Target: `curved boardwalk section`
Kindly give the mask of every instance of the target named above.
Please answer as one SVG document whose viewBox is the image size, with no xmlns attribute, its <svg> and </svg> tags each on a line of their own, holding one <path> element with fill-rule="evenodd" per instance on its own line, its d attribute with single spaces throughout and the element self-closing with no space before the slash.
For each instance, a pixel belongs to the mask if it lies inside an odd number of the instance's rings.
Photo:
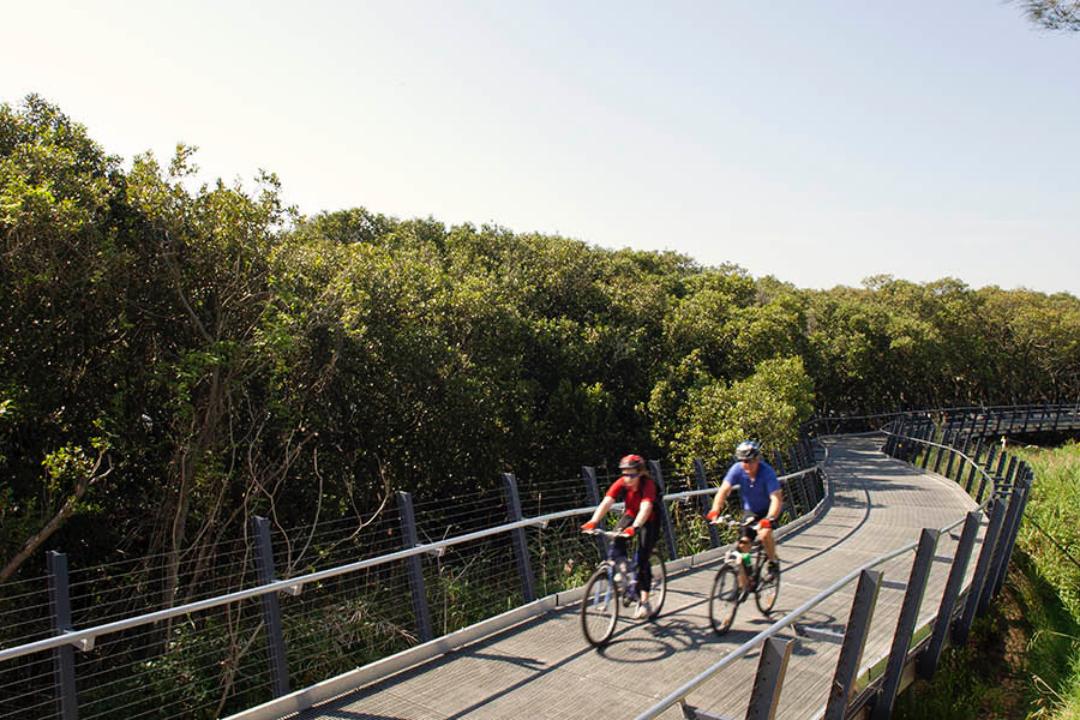
<svg viewBox="0 0 1080 720">
<path fill-rule="evenodd" d="M 751 602 L 744 603 L 731 631 L 719 638 L 708 627 L 708 594 L 716 563 L 672 577 L 664 615 L 652 625 L 622 620 L 611 643 L 603 652 L 589 649 L 580 632 L 576 605 L 560 609 L 307 711 L 299 717 L 356 720 L 390 719 L 443 720 L 454 718 L 579 718 L 585 715 L 631 719 L 770 625 Z M 779 548 L 784 567 L 783 584 L 774 619 L 790 611 L 864 562 L 916 540 L 922 527 L 945 527 L 976 506 L 973 500 L 952 482 L 881 454 L 881 439 L 846 437 L 827 442 L 829 453 L 826 463 L 832 497 L 824 515 L 783 538 Z M 781 634 L 796 640 L 783 687 L 777 717 L 811 718 L 823 711 L 856 584 L 850 583 Z M 885 573 L 861 669 L 881 668 L 889 650 L 914 553 L 910 551 L 879 567 Z M 759 659 L 756 651 L 730 666 L 689 697 L 691 705 L 716 716 L 743 717 Z M 920 616 L 920 626 L 936 614 L 959 535 L 959 529 L 941 536 Z M 669 710 L 663 717 L 682 717 L 677 708 Z"/>
</svg>

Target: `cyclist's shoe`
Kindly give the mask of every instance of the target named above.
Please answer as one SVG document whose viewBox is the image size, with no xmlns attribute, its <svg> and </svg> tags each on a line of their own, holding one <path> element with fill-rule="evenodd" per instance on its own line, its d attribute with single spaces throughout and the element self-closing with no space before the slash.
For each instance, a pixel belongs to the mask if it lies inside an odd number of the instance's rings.
<svg viewBox="0 0 1080 720">
<path fill-rule="evenodd" d="M 649 617 L 652 613 L 652 609 L 650 604 L 647 600 L 643 602 L 640 602 L 634 616 L 635 619 L 643 619 Z"/>
<path fill-rule="evenodd" d="M 767 564 L 767 573 L 769 577 L 775 577 L 779 573 L 780 569 L 779 560 L 770 560 Z"/>
</svg>

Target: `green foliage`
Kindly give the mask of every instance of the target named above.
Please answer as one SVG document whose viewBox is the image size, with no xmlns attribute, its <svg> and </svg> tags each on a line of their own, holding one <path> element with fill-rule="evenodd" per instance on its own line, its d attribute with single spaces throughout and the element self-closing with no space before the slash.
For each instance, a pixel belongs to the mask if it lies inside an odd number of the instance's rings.
<svg viewBox="0 0 1080 720">
<path fill-rule="evenodd" d="M 783 450 L 796 442 L 798 426 L 811 415 L 813 397 L 812 384 L 800 357 L 764 360 L 750 377 L 732 383 L 716 382 L 690 390 L 686 405 L 680 410 L 681 429 L 677 431 L 671 452 L 680 466 L 687 468 L 695 457 L 713 465 L 730 458 L 736 445 L 745 438 L 756 438 L 769 451 Z"/>
<path fill-rule="evenodd" d="M 263 512 L 283 529 L 374 512 L 388 488 L 414 491 L 419 499 L 492 489 L 505 469 L 524 479 L 575 476 L 582 464 L 603 465 L 631 450 L 679 462 L 725 460 L 738 440 L 756 436 L 770 449 L 786 448 L 812 410 L 841 412 L 957 404 L 1071 399 L 1080 396 L 1080 301 L 1070 295 L 969 288 L 955 278 L 920 284 L 876 276 L 859 288 L 807 291 L 727 265 L 708 269 L 677 253 L 601 249 L 576 240 L 467 224 L 449 227 L 432 218 L 401 220 L 358 207 L 302 218 L 281 203 L 279 179 L 263 172 L 250 183 L 195 185 L 195 148 L 181 145 L 166 165 L 148 153 L 125 169 L 58 108 L 33 95 L 18 107 L 0 105 L 0 565 L 57 516 L 52 533 L 25 564 L 25 576 L 41 574 L 45 549 L 78 549 L 80 566 L 141 555 L 166 556 L 166 569 L 137 578 L 171 604 L 209 583 L 219 548 L 246 538 L 245 519 Z M 544 566 L 549 587 L 572 581 L 587 563 L 572 548 L 552 544 Z M 114 472 L 90 490 L 69 516 L 57 512 L 101 452 Z M 689 551 L 704 539 L 690 512 L 679 545 Z M 469 598 L 483 588 L 447 581 L 448 595 Z M 327 654 L 346 664 L 357 654 L 332 649 Z M 189 558 L 195 570 L 181 578 L 180 558 Z"/>
</svg>

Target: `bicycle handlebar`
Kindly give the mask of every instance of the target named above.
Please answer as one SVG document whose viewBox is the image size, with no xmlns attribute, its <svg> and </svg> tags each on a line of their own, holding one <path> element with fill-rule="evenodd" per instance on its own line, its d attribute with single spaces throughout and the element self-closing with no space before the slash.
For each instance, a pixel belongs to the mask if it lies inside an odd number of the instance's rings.
<svg viewBox="0 0 1080 720">
<path fill-rule="evenodd" d="M 590 530 L 582 530 L 582 533 L 588 535 L 601 535 L 612 539 L 619 538 L 629 538 L 633 536 L 628 535 L 623 531 L 608 531 L 595 528 Z"/>
<path fill-rule="evenodd" d="M 725 517 L 719 517 L 715 520 L 709 521 L 709 524 L 716 526 L 735 528 L 739 528 L 743 527 L 743 523 L 739 521 Z M 757 531 L 761 531 L 760 521 L 751 526 Z"/>
</svg>

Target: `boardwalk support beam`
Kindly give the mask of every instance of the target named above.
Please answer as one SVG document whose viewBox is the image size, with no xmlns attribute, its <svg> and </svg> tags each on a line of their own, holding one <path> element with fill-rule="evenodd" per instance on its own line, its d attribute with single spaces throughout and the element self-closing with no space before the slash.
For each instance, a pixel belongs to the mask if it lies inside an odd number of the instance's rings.
<svg viewBox="0 0 1080 720">
<path fill-rule="evenodd" d="M 871 716 L 872 720 L 887 720 L 891 717 L 909 647 L 914 631 L 931 568 L 939 534 L 939 530 L 924 528 L 921 533 L 889 656 L 880 692 L 875 700 Z"/>
<path fill-rule="evenodd" d="M 66 554 L 54 551 L 48 551 L 47 559 L 49 599 L 53 628 L 57 635 L 61 635 L 72 628 L 72 621 L 69 588 L 68 566 Z M 74 647 L 66 645 L 53 650 L 54 670 L 62 720 L 78 720 L 77 696 L 75 677 Z"/>
<path fill-rule="evenodd" d="M 600 498 L 596 472 L 595 468 L 590 466 L 582 466 L 582 478 L 586 488 L 586 497 L 589 503 L 594 506 L 598 506 L 600 502 Z M 608 557 L 608 548 L 607 537 L 598 534 L 595 538 L 601 560 Z"/>
<path fill-rule="evenodd" d="M 856 678 L 858 669 L 867 638 L 882 579 L 881 571 L 863 570 L 860 574 L 830 692 L 823 720 L 844 720 Z"/>
<path fill-rule="evenodd" d="M 927 679 L 931 677 L 936 670 L 949 631 L 952 626 L 953 614 L 977 535 L 980 515 L 979 511 L 972 511 L 967 514 L 960 539 L 956 550 L 933 630 L 932 638 L 926 652 L 918 659 L 917 670 L 920 676 Z"/>
<path fill-rule="evenodd" d="M 666 502 L 660 502 L 657 509 L 660 514 L 660 520 L 666 542 L 669 560 L 678 558 L 676 542 L 669 515 L 667 509 Z M 650 460 L 649 466 L 652 476 L 657 485 L 660 492 L 663 493 L 665 489 L 662 470 L 658 461 Z"/>
<path fill-rule="evenodd" d="M 406 563 L 414 613 L 421 642 L 426 642 L 434 638 L 420 556 L 415 555 L 407 558 Z M 419 545 L 412 497 L 410 492 L 399 491 L 397 495 L 403 545 L 403 549 L 410 549 Z"/>
<path fill-rule="evenodd" d="M 784 678 L 795 640 L 770 637 L 764 643 L 746 716 L 747 720 L 774 720 L 776 713 Z"/>
<path fill-rule="evenodd" d="M 703 490 L 707 488 L 707 478 L 704 463 L 699 459 L 695 459 L 693 463 L 695 474 L 695 485 L 698 490 Z M 713 548 L 719 547 L 720 543 L 719 534 L 716 526 L 709 522 L 708 527 L 710 542 L 710 546 Z M 703 495 L 700 498 L 700 506 L 704 514 L 710 511 L 712 502 L 709 496 Z"/>
<path fill-rule="evenodd" d="M 513 547 L 521 581 L 524 603 L 531 603 L 536 599 L 535 585 L 524 527 L 511 530 Z M 505 485 L 509 518 L 512 523 L 523 519 L 521 505 L 515 476 L 511 473 L 504 473 L 502 477 Z"/>
<path fill-rule="evenodd" d="M 267 651 L 274 697 L 279 697 L 289 694 L 289 677 L 278 593 L 268 593 L 261 596 L 260 600 L 263 618 L 267 632 Z M 256 543 L 255 557 L 257 574 L 260 584 L 270 584 L 276 580 L 274 566 L 269 520 L 265 517 L 252 516 L 251 523 Z"/>
<path fill-rule="evenodd" d="M 968 590 L 969 593 L 961 620 L 954 630 L 954 641 L 960 646 L 965 643 L 976 614 L 980 614 L 979 601 L 990 569 L 991 561 L 999 532 L 1004 519 L 1005 509 L 1004 503 L 999 499 L 995 499 L 991 510 L 989 523 L 985 532 L 974 575 Z"/>
</svg>

